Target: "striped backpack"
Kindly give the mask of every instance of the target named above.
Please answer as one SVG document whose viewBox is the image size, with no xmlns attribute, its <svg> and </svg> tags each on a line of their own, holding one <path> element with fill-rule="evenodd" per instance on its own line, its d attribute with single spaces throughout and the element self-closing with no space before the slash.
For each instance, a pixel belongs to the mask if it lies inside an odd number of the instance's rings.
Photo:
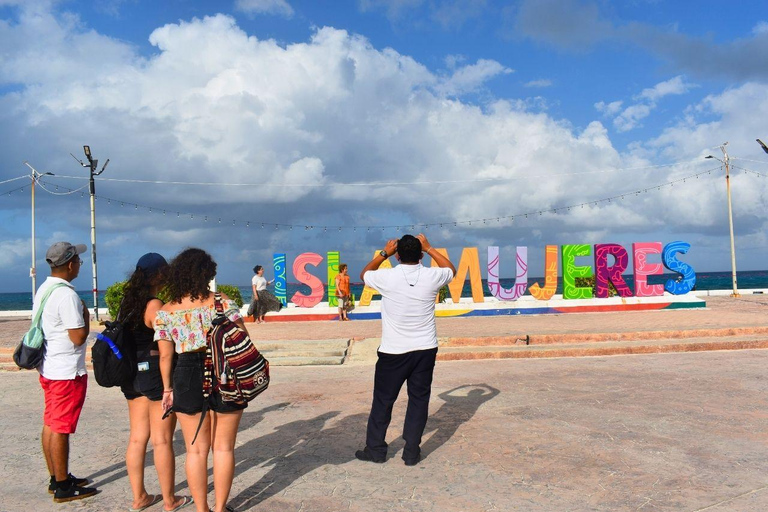
<svg viewBox="0 0 768 512">
<path fill-rule="evenodd" d="M 216 293 L 214 297 L 215 301 L 216 315 L 207 334 L 207 345 L 203 381 L 203 391 L 205 403 L 212 392 L 218 391 L 223 401 L 241 403 L 250 401 L 267 389 L 270 380 L 269 373 L 269 363 L 259 352 L 245 331 L 225 316 L 220 294 Z"/>
</svg>

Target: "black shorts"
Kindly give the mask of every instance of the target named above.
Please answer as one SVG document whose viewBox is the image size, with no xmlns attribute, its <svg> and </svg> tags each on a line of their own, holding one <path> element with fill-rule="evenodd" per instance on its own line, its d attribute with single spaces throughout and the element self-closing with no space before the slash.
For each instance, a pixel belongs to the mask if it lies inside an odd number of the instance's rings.
<svg viewBox="0 0 768 512">
<path fill-rule="evenodd" d="M 203 372 L 205 357 L 205 352 L 180 353 L 173 375 L 173 412 L 188 414 L 196 414 L 201 412 L 203 408 Z M 209 398 L 208 409 L 220 413 L 234 412 L 247 408 L 247 403 L 224 402 L 218 392 L 213 392 Z"/>
<path fill-rule="evenodd" d="M 138 370 L 134 380 L 131 385 L 125 385 L 120 387 L 126 399 L 130 400 L 144 396 L 152 401 L 159 401 L 162 399 L 163 385 L 159 365 L 159 355 L 146 355 L 139 357 L 137 363 Z"/>
</svg>

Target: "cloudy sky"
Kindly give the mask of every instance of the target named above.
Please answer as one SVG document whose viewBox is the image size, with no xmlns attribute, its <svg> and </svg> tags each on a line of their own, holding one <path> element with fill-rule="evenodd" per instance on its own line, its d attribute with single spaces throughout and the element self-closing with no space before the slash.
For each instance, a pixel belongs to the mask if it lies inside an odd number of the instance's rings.
<svg viewBox="0 0 768 512">
<path fill-rule="evenodd" d="M 338 250 L 354 274 L 386 239 L 421 230 L 456 258 L 463 246 L 479 247 L 483 266 L 488 244 L 501 247 L 503 276 L 513 275 L 514 246 L 529 247 L 530 276 L 543 275 L 544 248 L 547 244 L 660 242 L 687 241 L 693 245 L 685 259 L 701 272 L 731 269 L 725 179 L 720 162 L 704 156 L 724 157 L 718 146 L 729 141 L 738 269 L 766 269 L 768 160 L 754 139 L 768 140 L 768 16 L 764 2 L 671 1 L 494 0 L 166 0 L 0 0 L 0 263 L 3 269 L 0 291 L 28 291 L 31 256 L 30 179 L 6 181 L 29 173 L 25 160 L 41 172 L 54 172 L 37 186 L 37 266 L 46 275 L 45 247 L 58 240 L 88 243 L 90 222 L 86 172 L 69 154 L 84 159 L 82 145 L 90 145 L 94 158 L 111 163 L 97 181 L 97 237 L 100 289 L 126 276 L 142 253 L 153 250 L 170 257 L 186 246 L 206 247 L 219 263 L 220 282 L 248 284 L 253 264 L 270 264 L 273 252 L 286 252 L 290 263 L 300 252 Z M 90 267 L 85 265 L 77 287 L 90 288 Z"/>
</svg>

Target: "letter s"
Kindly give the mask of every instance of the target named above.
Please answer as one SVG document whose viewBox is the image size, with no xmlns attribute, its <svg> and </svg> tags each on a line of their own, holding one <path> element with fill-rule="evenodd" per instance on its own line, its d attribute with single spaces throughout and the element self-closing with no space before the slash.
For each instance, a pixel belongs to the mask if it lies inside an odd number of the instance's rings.
<svg viewBox="0 0 768 512">
<path fill-rule="evenodd" d="M 691 247 L 688 243 L 681 241 L 676 241 L 668 244 L 664 247 L 662 254 L 662 260 L 665 267 L 674 272 L 682 274 L 683 281 L 667 280 L 665 284 L 665 290 L 674 295 L 681 295 L 690 292 L 694 287 L 696 283 L 696 275 L 692 266 L 677 259 L 676 254 L 679 253 L 686 254 Z"/>
</svg>

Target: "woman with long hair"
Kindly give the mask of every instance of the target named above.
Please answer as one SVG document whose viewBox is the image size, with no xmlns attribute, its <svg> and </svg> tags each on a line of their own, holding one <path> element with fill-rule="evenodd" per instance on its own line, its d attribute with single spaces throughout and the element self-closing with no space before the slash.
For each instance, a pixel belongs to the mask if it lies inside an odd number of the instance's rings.
<svg viewBox="0 0 768 512">
<path fill-rule="evenodd" d="M 257 265 L 252 269 L 255 275 L 252 279 L 252 287 L 253 297 L 252 302 L 248 310 L 248 316 L 253 315 L 256 323 L 263 323 L 266 313 L 272 311 L 277 312 L 281 310 L 282 304 L 278 298 L 273 294 L 265 289 L 275 280 L 268 281 L 263 277 L 264 269 L 262 265 Z"/>
<path fill-rule="evenodd" d="M 132 384 L 120 387 L 128 403 L 130 426 L 129 442 L 126 452 L 126 466 L 133 494 L 132 512 L 141 511 L 163 500 L 165 511 L 177 511 L 191 502 L 191 498 L 174 495 L 175 479 L 175 457 L 172 443 L 176 420 L 174 415 L 163 421 L 162 393 L 163 387 L 159 365 L 159 349 L 154 339 L 154 323 L 157 312 L 164 304 L 157 296 L 165 283 L 165 274 L 168 264 L 162 256 L 156 253 L 147 253 L 139 259 L 133 272 L 124 288 L 124 294 L 118 315 L 133 338 L 136 351 L 137 374 Z M 149 495 L 144 485 L 144 468 L 147 445 L 151 438 L 153 449 L 154 463 L 162 495 Z"/>
<path fill-rule="evenodd" d="M 190 248 L 181 252 L 170 264 L 167 285 L 169 300 L 158 312 L 155 324 L 155 337 L 160 347 L 160 362 L 163 385 L 163 408 L 176 412 L 187 448 L 186 469 L 187 481 L 198 512 L 210 511 L 207 503 L 208 475 L 207 464 L 209 452 L 213 449 L 213 478 L 216 512 L 228 511 L 227 504 L 235 469 L 234 448 L 240 420 L 247 403 L 224 402 L 218 392 L 213 391 L 204 407 L 203 378 L 207 334 L 216 315 L 215 298 L 208 285 L 216 274 L 216 264 L 207 252 L 196 248 Z M 222 294 L 223 313 L 241 328 L 246 330 L 237 305 Z M 174 370 L 173 365 L 174 352 L 179 355 Z"/>
</svg>

